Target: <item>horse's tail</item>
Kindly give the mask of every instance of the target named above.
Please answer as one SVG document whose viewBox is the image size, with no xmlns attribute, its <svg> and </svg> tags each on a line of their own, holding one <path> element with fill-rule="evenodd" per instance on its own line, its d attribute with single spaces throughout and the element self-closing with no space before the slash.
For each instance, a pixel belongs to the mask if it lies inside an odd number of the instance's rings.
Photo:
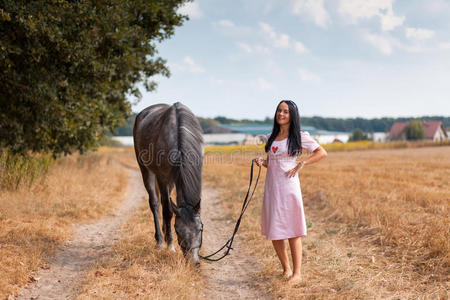
<svg viewBox="0 0 450 300">
<path fill-rule="evenodd" d="M 178 150 L 177 148 L 175 160 L 176 160 L 174 171 L 176 169 L 178 186 L 181 187 L 184 200 L 194 207 L 199 205 L 201 193 L 201 178 L 203 158 L 203 143 L 202 130 L 198 121 L 198 120 L 190 110 L 181 103 L 178 102 L 174 104 L 176 114 L 177 124 Z"/>
</svg>

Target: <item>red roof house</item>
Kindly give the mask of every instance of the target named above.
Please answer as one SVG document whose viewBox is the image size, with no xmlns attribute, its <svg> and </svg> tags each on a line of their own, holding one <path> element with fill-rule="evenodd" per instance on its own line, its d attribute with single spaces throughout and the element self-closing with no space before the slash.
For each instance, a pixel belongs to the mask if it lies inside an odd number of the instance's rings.
<svg viewBox="0 0 450 300">
<path fill-rule="evenodd" d="M 427 139 L 431 139 L 434 141 L 441 141 L 447 139 L 448 137 L 447 133 L 441 121 L 424 121 L 425 133 L 425 135 Z"/>
<path fill-rule="evenodd" d="M 388 140 L 406 140 L 406 128 L 408 124 L 408 122 L 396 122 L 392 125 L 388 138 Z"/>
<path fill-rule="evenodd" d="M 447 133 L 443 125 L 442 121 L 424 121 L 423 123 L 425 131 L 425 139 L 430 140 L 437 141 L 441 141 L 447 139 L 448 137 Z M 391 128 L 388 138 L 388 140 L 406 140 L 406 128 L 410 122 L 395 122 Z"/>
</svg>

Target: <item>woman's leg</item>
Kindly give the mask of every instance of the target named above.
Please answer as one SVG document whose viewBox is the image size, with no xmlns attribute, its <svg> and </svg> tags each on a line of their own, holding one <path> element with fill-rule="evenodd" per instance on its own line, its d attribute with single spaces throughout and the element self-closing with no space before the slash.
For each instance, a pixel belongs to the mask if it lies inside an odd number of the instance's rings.
<svg viewBox="0 0 450 300">
<path fill-rule="evenodd" d="M 293 263 L 293 274 L 291 280 L 299 280 L 301 277 L 301 273 L 302 253 L 302 246 L 301 237 L 294 237 L 296 238 L 291 238 L 289 239 L 289 243 L 291 251 Z"/>
<path fill-rule="evenodd" d="M 288 257 L 286 243 L 285 245 L 285 240 L 272 240 L 273 245 L 280 261 L 283 268 L 283 275 L 288 276 L 290 276 L 292 273 L 289 263 Z"/>
</svg>

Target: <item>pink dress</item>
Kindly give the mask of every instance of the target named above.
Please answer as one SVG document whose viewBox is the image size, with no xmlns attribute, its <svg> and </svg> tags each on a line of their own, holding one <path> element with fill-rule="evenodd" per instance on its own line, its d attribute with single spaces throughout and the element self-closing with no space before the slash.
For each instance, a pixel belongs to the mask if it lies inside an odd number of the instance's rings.
<svg viewBox="0 0 450 300">
<path fill-rule="evenodd" d="M 281 240 L 296 237 L 306 236 L 307 232 L 306 224 L 299 178 L 297 173 L 294 177 L 290 178 L 284 173 L 296 166 L 296 157 L 289 156 L 287 143 L 288 139 L 273 142 L 268 153 L 268 163 L 265 183 L 264 198 L 262 209 L 261 222 L 262 234 L 269 240 Z M 301 136 L 302 148 L 312 152 L 320 145 L 310 136 L 308 132 L 302 131 Z M 266 138 L 270 138 L 270 133 Z"/>
</svg>

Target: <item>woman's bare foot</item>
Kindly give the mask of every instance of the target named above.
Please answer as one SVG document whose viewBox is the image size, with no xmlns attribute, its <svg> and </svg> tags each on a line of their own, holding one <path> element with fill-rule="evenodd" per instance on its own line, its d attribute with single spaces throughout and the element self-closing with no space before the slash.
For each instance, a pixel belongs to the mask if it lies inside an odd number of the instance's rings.
<svg viewBox="0 0 450 300">
<path fill-rule="evenodd" d="M 300 283 L 302 279 L 300 274 L 293 274 L 292 277 L 289 278 L 288 283 L 291 284 L 295 284 Z"/>
<path fill-rule="evenodd" d="M 285 270 L 283 273 L 283 278 L 287 279 L 291 277 L 293 274 L 291 270 Z"/>
</svg>

